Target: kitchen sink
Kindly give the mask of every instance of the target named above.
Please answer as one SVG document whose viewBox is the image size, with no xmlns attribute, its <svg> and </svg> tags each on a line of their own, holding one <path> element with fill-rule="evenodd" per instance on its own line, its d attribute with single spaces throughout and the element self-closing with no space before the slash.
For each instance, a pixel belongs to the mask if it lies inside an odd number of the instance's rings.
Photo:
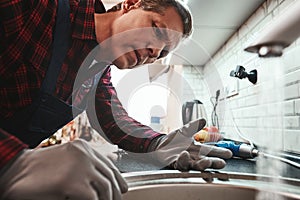
<svg viewBox="0 0 300 200">
<path fill-rule="evenodd" d="M 124 173 L 123 175 L 127 180 L 129 187 L 129 191 L 123 195 L 123 200 L 219 200 L 241 200 L 268 200 L 283 200 L 300 199 L 300 181 L 297 179 L 291 179 L 259 175 L 255 174 L 230 173 L 214 172 L 182 172 L 171 170 L 160 170 L 158 171 L 136 172 Z"/>
</svg>

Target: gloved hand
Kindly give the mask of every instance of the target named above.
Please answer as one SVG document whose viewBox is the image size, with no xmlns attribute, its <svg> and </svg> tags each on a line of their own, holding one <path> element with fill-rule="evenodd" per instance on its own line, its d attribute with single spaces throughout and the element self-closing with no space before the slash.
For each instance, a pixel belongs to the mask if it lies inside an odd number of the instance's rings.
<svg viewBox="0 0 300 200">
<path fill-rule="evenodd" d="M 185 125 L 181 128 L 159 138 L 153 141 L 150 146 L 149 151 L 154 159 L 158 161 L 165 166 L 169 166 L 175 169 L 183 171 L 194 170 L 199 170 L 201 171 L 210 168 L 218 169 L 223 168 L 226 164 L 223 159 L 227 159 L 232 157 L 232 153 L 230 150 L 209 145 L 199 144 L 194 144 L 193 137 L 194 134 L 199 131 L 205 126 L 206 122 L 203 118 L 189 123 Z"/>
<path fill-rule="evenodd" d="M 98 199 L 105 200 L 121 200 L 121 194 L 128 190 L 127 184 L 121 175 L 118 170 L 110 160 L 92 149 L 87 142 L 80 140 L 75 141 L 61 145 L 33 150 L 25 150 L 12 164 L 7 170 L 0 175 L 0 199 L 10 199 L 53 200 L 65 199 L 78 200 L 94 200 Z"/>
</svg>

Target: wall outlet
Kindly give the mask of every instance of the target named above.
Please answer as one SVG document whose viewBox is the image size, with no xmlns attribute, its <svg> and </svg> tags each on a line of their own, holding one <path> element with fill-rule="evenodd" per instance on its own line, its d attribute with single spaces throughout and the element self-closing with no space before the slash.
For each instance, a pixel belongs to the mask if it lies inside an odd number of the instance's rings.
<svg viewBox="0 0 300 200">
<path fill-rule="evenodd" d="M 229 84 L 224 87 L 224 92 L 227 98 L 229 98 L 233 96 L 238 95 L 239 91 L 239 84 L 238 80 L 235 80 L 233 81 Z"/>
</svg>

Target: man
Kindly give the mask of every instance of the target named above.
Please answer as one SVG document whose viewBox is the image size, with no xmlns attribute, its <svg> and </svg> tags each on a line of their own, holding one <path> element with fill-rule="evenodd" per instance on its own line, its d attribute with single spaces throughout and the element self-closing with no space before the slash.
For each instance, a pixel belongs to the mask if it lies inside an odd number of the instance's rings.
<svg viewBox="0 0 300 200">
<path fill-rule="evenodd" d="M 127 192 L 127 184 L 111 161 L 92 149 L 89 144 L 81 140 L 44 149 L 31 149 L 75 117 L 85 110 L 93 127 L 111 142 L 130 152 L 146 155 L 162 164 L 181 170 L 215 168 L 222 168 L 226 163 L 221 159 L 205 155 L 227 158 L 231 157 L 230 151 L 216 148 L 210 149 L 192 144 L 192 135 L 205 125 L 204 119 L 196 121 L 167 135 L 158 133 L 129 117 L 119 101 L 110 81 L 110 63 L 121 69 L 131 68 L 154 61 L 165 56 L 177 47 L 180 41 L 191 34 L 191 16 L 187 9 L 175 0 L 125 0 L 107 13 L 99 0 L 57 0 L 17 0 L 13 1 L 5 0 L 0 2 L 1 37 L 0 52 L 0 92 L 1 96 L 0 131 L 0 191 L 1 199 L 121 199 L 121 193 Z"/>
</svg>

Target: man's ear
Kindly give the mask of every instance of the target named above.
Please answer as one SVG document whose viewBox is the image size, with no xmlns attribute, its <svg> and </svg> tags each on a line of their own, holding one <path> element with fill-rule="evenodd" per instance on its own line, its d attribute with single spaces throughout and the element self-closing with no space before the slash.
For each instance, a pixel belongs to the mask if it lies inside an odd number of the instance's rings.
<svg viewBox="0 0 300 200">
<path fill-rule="evenodd" d="M 122 9 L 124 13 L 125 11 L 125 13 L 133 9 L 139 8 L 141 4 L 141 0 L 124 0 L 122 4 Z"/>
</svg>

